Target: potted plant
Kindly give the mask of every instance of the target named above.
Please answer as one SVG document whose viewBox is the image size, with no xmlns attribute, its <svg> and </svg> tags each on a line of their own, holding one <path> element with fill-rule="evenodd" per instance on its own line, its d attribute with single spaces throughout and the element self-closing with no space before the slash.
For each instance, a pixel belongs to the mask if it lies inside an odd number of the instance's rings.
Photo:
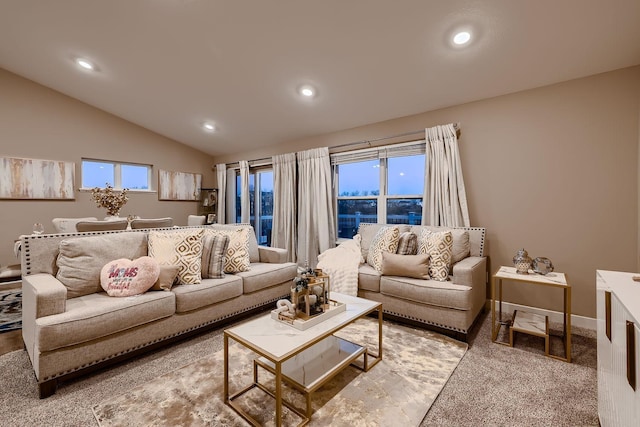
<svg viewBox="0 0 640 427">
<path fill-rule="evenodd" d="M 114 188 L 107 182 L 105 188 L 94 187 L 91 191 L 91 200 L 95 201 L 98 207 L 107 208 L 107 216 L 119 216 L 120 210 L 128 202 L 127 192 L 130 190 L 126 188 L 118 192 L 114 191 Z"/>
</svg>

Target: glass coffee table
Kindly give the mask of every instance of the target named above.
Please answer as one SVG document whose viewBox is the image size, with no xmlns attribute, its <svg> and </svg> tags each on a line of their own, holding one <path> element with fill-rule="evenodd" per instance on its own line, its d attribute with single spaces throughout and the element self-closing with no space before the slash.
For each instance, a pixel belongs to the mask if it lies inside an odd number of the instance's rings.
<svg viewBox="0 0 640 427">
<path fill-rule="evenodd" d="M 311 394 L 362 355 L 364 359 L 362 368 L 365 372 L 382 360 L 382 304 L 378 302 L 332 292 L 329 299 L 346 304 L 346 310 L 305 330 L 299 330 L 287 324 L 275 320 L 268 314 L 231 328 L 224 331 L 224 402 L 252 425 L 260 425 L 235 400 L 254 388 L 260 389 L 275 399 L 275 425 L 282 426 L 283 404 L 303 419 L 299 425 L 305 425 L 311 420 Z M 254 360 L 253 383 L 230 395 L 229 384 L 229 344 L 230 338 L 260 356 Z M 378 312 L 378 347 L 377 354 L 371 352 L 368 348 L 332 335 L 336 332 L 374 311 Z M 301 412 L 283 399 L 283 381 L 294 387 L 306 396 L 306 413 Z M 258 370 L 259 366 L 275 375 L 275 393 L 268 389 L 258 381 Z"/>
</svg>

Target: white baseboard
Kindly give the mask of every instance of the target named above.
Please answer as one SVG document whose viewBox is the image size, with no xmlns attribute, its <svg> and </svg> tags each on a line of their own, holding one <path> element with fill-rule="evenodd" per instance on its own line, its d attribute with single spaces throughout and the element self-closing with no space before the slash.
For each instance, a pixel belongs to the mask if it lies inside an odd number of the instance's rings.
<svg viewBox="0 0 640 427">
<path fill-rule="evenodd" d="M 515 310 L 522 310 L 533 313 L 548 316 L 550 321 L 555 322 L 563 322 L 563 312 L 555 311 L 506 302 L 502 302 L 503 311 L 512 312 Z M 593 318 L 571 314 L 571 325 L 595 331 L 597 328 L 597 320 Z M 485 307 L 489 312 L 491 309 L 491 300 L 487 300 Z"/>
</svg>

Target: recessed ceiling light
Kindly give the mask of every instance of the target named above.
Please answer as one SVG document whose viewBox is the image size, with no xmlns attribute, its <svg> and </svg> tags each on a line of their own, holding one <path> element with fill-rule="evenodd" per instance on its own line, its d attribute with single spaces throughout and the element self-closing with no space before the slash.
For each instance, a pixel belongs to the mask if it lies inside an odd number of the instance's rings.
<svg viewBox="0 0 640 427">
<path fill-rule="evenodd" d="M 463 45 L 469 42 L 471 38 L 471 34 L 467 31 L 463 31 L 458 33 L 453 37 L 453 42 L 457 45 Z"/>
<path fill-rule="evenodd" d="M 215 130 L 216 129 L 214 124 L 209 122 L 205 122 L 202 126 L 205 131 L 210 132 L 214 132 Z"/>
<path fill-rule="evenodd" d="M 85 59 L 81 58 L 77 58 L 76 60 L 76 64 L 82 68 L 88 70 L 93 71 L 95 68 L 95 66 L 89 61 Z"/>
<path fill-rule="evenodd" d="M 299 92 L 302 96 L 310 98 L 314 96 L 316 92 L 315 93 L 315 89 L 311 86 L 309 85 L 305 85 L 300 87 Z"/>
</svg>

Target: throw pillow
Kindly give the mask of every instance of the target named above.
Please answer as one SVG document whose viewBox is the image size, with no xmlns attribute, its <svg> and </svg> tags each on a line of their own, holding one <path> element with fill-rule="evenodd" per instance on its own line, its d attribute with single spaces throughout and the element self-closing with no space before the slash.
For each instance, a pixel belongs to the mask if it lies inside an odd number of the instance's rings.
<svg viewBox="0 0 640 427">
<path fill-rule="evenodd" d="M 149 290 L 152 291 L 170 291 L 177 278 L 179 270 L 179 266 L 160 266 L 160 271 L 159 276 L 157 280 L 154 284 Z"/>
<path fill-rule="evenodd" d="M 149 255 L 157 260 L 160 265 L 174 265 L 179 267 L 178 278 L 180 284 L 197 284 L 201 283 L 201 271 L 202 241 L 203 229 L 197 229 L 164 230 L 153 230 L 149 231 L 148 242 L 148 249 Z"/>
<path fill-rule="evenodd" d="M 245 228 L 223 229 L 219 229 L 205 228 L 205 235 L 218 236 L 216 235 L 228 236 L 229 240 L 228 246 L 225 253 L 224 268 L 224 273 L 231 273 L 248 271 L 250 267 L 249 240 L 250 234 L 248 234 L 253 232 L 251 228 L 243 227 Z"/>
<path fill-rule="evenodd" d="M 382 271 L 382 253 L 385 252 L 395 253 L 397 251 L 399 235 L 399 228 L 396 226 L 385 226 L 380 228 L 372 240 L 367 256 L 367 263 L 378 271 Z"/>
<path fill-rule="evenodd" d="M 224 277 L 225 256 L 229 243 L 229 236 L 225 235 L 212 235 L 207 233 L 203 238 L 202 272 L 202 279 L 220 278 Z"/>
<path fill-rule="evenodd" d="M 469 256 L 470 252 L 470 241 L 469 232 L 465 230 L 455 229 L 451 230 L 453 240 L 452 253 L 452 264 L 454 264 Z"/>
<path fill-rule="evenodd" d="M 100 273 L 103 266 L 110 261 L 120 258 L 135 259 L 147 255 L 147 237 L 145 232 L 129 232 L 125 233 L 111 233 L 102 235 L 78 237 L 64 239 L 59 243 L 56 263 L 57 269 L 56 277 L 67 289 L 67 298 L 73 298 L 103 291 L 100 281 Z"/>
<path fill-rule="evenodd" d="M 124 297 L 142 294 L 152 287 L 158 278 L 160 273 L 160 268 L 157 261 L 147 255 L 133 260 L 123 258 L 106 263 L 101 270 L 100 277 L 100 283 L 102 288 L 106 291 L 109 296 L 116 297 Z"/>
<path fill-rule="evenodd" d="M 429 279 L 429 255 L 425 254 L 409 255 L 403 255 L 384 252 L 382 254 L 382 275 L 408 277 L 422 279 Z"/>
<path fill-rule="evenodd" d="M 418 240 L 416 234 L 412 232 L 404 232 L 400 234 L 398 243 L 397 254 L 404 255 L 413 255 L 417 254 L 418 244 Z"/>
<path fill-rule="evenodd" d="M 447 281 L 449 270 L 451 264 L 453 239 L 450 231 L 434 232 L 425 228 L 421 232 L 418 254 L 426 254 L 430 256 L 430 262 L 429 273 L 432 279 L 440 281 Z"/>
</svg>

